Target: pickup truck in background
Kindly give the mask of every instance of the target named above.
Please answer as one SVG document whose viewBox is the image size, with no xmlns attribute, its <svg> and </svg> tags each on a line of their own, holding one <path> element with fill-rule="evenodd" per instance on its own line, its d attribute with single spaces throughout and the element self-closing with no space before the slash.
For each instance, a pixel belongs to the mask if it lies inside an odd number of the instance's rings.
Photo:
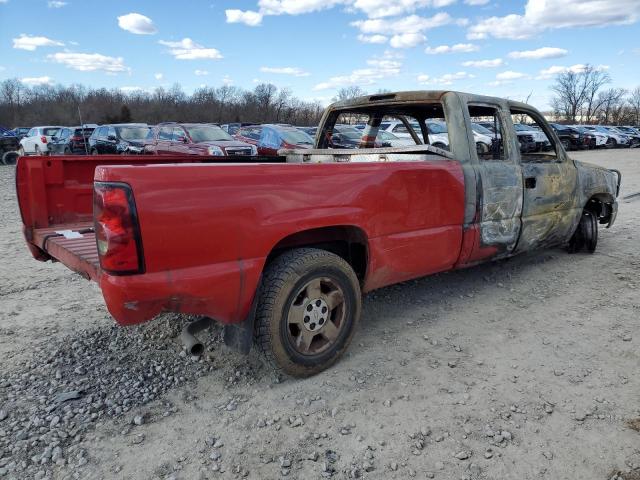
<svg viewBox="0 0 640 480">
<path fill-rule="evenodd" d="M 419 91 L 373 95 L 331 105 L 324 113 L 312 150 L 281 150 L 277 157 L 116 156 L 20 157 L 17 167 L 17 192 L 27 244 L 35 259 L 58 261 L 99 284 L 110 313 L 123 326 L 147 321 L 165 311 L 204 315 L 224 324 L 224 342 L 248 353 L 252 341 L 272 364 L 293 376 L 310 376 L 332 365 L 348 347 L 361 315 L 361 293 L 434 273 L 471 266 L 538 248 L 566 245 L 570 252 L 595 251 L 599 224 L 609 226 L 616 220 L 620 173 L 570 159 L 553 131 L 539 112 L 528 105 L 503 99 L 446 91 Z M 513 122 L 527 117 L 527 124 L 536 124 L 552 143 L 549 151 L 521 153 Z M 398 120 L 403 123 L 416 145 L 393 148 L 373 148 L 381 123 Z M 359 149 L 328 149 L 335 124 L 365 124 Z M 489 121 L 502 133 L 485 153 L 477 150 L 471 123 Z M 447 123 L 448 151 L 431 145 L 428 126 L 431 121 Z"/>
</svg>

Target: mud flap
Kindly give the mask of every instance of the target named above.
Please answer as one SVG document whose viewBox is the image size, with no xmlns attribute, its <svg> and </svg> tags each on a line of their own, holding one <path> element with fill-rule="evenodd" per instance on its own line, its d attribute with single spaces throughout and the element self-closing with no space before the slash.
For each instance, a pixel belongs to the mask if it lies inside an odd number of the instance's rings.
<svg viewBox="0 0 640 480">
<path fill-rule="evenodd" d="M 229 347 L 245 355 L 249 354 L 253 343 L 255 318 L 259 299 L 261 294 L 261 281 L 254 297 L 250 311 L 244 321 L 234 324 L 228 324 L 223 327 L 223 342 Z"/>
</svg>

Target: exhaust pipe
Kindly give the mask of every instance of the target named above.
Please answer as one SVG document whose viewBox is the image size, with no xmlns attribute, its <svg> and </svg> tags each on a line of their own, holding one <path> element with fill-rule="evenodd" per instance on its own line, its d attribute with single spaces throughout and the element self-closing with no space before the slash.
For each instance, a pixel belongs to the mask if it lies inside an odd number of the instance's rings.
<svg viewBox="0 0 640 480">
<path fill-rule="evenodd" d="M 213 326 L 214 320 L 208 317 L 203 317 L 199 319 L 188 323 L 183 329 L 180 336 L 182 342 L 186 350 L 190 355 L 197 356 L 201 356 L 205 350 L 204 344 L 194 335 Z"/>
</svg>

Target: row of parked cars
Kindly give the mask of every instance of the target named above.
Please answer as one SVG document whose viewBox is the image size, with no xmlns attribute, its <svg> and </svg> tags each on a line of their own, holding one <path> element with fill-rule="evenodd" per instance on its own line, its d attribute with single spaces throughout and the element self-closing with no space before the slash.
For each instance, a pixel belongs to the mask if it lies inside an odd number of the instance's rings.
<svg viewBox="0 0 640 480">
<path fill-rule="evenodd" d="M 55 126 L 42 126 L 0 131 L 2 163 L 15 163 L 18 155 L 79 154 L 191 154 L 209 156 L 235 156 L 276 155 L 281 148 L 297 149 L 312 148 L 318 127 L 297 127 L 286 124 L 258 124 L 242 123 L 222 124 L 165 122 L 152 126 L 142 123 L 99 125 L 92 124 L 73 127 Z M 640 130 L 631 126 L 567 125 L 551 123 L 552 127 L 566 150 L 640 146 Z M 403 121 L 391 118 L 382 122 L 377 130 L 374 146 L 379 147 L 398 147 L 415 144 L 414 136 Z M 551 149 L 551 143 L 544 132 L 536 125 L 515 122 L 515 128 L 522 152 L 543 151 Z M 333 148 L 350 149 L 359 148 L 367 125 L 355 123 L 351 124 L 337 124 L 331 133 L 329 144 Z M 488 153 L 500 140 L 499 124 L 489 121 L 477 121 L 472 124 L 474 139 L 479 153 Z M 432 146 L 447 150 L 450 145 L 445 121 L 428 120 L 426 124 Z M 421 131 L 419 124 L 409 124 L 417 132 Z"/>
</svg>

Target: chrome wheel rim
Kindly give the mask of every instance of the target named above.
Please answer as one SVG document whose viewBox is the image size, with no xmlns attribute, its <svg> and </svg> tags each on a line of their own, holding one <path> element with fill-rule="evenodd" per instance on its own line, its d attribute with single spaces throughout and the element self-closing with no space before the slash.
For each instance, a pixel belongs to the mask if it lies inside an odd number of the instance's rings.
<svg viewBox="0 0 640 480">
<path fill-rule="evenodd" d="M 336 343 L 346 323 L 345 295 L 342 289 L 333 279 L 326 277 L 312 279 L 301 288 L 300 288 L 294 297 L 289 309 L 287 317 L 287 336 L 290 344 L 300 355 L 316 355 L 325 351 Z"/>
</svg>

